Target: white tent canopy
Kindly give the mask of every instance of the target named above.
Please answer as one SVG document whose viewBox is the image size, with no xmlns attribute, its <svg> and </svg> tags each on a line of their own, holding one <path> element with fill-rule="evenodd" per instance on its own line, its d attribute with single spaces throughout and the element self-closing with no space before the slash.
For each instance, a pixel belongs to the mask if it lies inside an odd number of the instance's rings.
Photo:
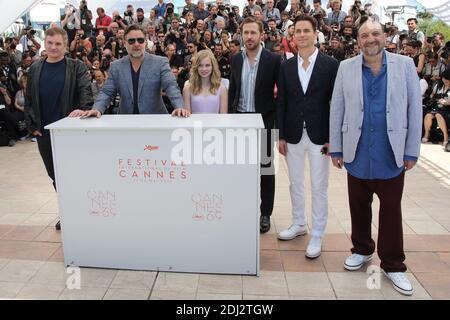
<svg viewBox="0 0 450 320">
<path fill-rule="evenodd" d="M 16 0 L 12 1 L 8 0 L 0 0 L 0 6 L 3 10 L 0 10 L 0 32 L 2 32 L 6 29 L 13 23 L 14 23 L 16 19 L 24 14 L 37 4 L 43 0 Z"/>
<path fill-rule="evenodd" d="M 417 1 L 422 4 L 427 10 L 427 11 L 431 13 L 436 17 L 448 25 L 450 25 L 450 1 L 448 0 L 419 0 L 421 1 Z"/>
<path fill-rule="evenodd" d="M 3 10 L 0 11 L 0 32 L 3 32 L 7 28 L 19 17 L 20 17 L 43 0 L 16 0 L 12 1 L 8 0 L 0 0 L 0 6 Z M 446 23 L 450 25 L 450 0 L 418 0 L 417 2 L 424 6 L 427 10 Z M 94 14 L 97 7 L 103 7 L 109 14 L 114 8 L 118 9 L 123 7 L 125 3 L 141 2 L 143 1 L 123 0 L 87 0 L 88 6 Z M 367 2 L 372 2 L 374 6 L 384 6 L 401 4 L 405 4 L 408 0 L 374 0 Z M 231 0 L 231 3 L 242 6 L 246 3 L 246 0 Z M 344 9 L 348 8 L 354 1 L 352 0 L 344 0 Z M 145 1 L 148 2 L 152 2 L 156 3 L 156 0 Z M 172 1 L 177 4 L 178 4 L 178 1 Z M 308 3 L 313 1 L 307 1 Z"/>
</svg>

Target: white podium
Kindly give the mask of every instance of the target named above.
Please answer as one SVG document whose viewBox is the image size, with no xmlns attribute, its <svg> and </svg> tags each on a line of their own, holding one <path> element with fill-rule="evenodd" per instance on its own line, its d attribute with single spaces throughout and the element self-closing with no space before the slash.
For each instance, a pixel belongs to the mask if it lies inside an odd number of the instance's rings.
<svg viewBox="0 0 450 320">
<path fill-rule="evenodd" d="M 193 115 L 188 118 L 175 118 L 168 115 L 117 115 L 86 119 L 66 118 L 47 126 L 51 133 L 65 264 L 78 266 L 140 270 L 259 275 L 259 235 L 260 131 L 264 126 L 260 114 L 229 115 Z"/>
</svg>

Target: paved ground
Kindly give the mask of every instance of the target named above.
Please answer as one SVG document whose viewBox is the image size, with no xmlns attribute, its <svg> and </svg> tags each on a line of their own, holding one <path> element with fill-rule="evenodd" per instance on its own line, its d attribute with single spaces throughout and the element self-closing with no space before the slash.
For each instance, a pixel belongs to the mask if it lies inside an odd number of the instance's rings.
<svg viewBox="0 0 450 320">
<path fill-rule="evenodd" d="M 440 145 L 423 145 L 421 158 L 417 167 L 407 175 L 403 204 L 403 216 L 408 275 L 414 286 L 415 294 L 409 298 L 396 293 L 384 276 L 380 276 L 380 289 L 370 290 L 366 285 L 369 275 L 363 270 L 355 272 L 346 272 L 342 264 L 350 249 L 350 219 L 347 200 L 345 172 L 332 169 L 330 178 L 329 217 L 322 255 L 314 261 L 307 260 L 304 255 L 309 235 L 287 242 L 276 240 L 276 232 L 290 225 L 290 200 L 286 164 L 282 161 L 277 179 L 276 200 L 272 230 L 267 234 L 261 236 L 261 277 L 126 271 L 82 268 L 81 290 L 70 290 L 66 288 L 68 274 L 65 273 L 60 233 L 54 229 L 58 211 L 56 196 L 47 177 L 34 142 L 19 142 L 14 148 L 0 147 L 0 299 L 225 299 L 450 299 L 450 153 L 444 153 Z M 377 236 L 377 218 L 375 214 L 372 233 Z"/>
</svg>

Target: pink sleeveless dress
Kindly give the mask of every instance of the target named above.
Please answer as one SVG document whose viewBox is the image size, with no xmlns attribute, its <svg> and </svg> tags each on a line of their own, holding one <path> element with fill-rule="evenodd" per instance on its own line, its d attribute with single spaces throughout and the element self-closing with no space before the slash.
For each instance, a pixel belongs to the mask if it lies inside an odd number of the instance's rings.
<svg viewBox="0 0 450 320">
<path fill-rule="evenodd" d="M 211 114 L 216 113 L 217 115 L 220 111 L 220 93 L 222 89 L 221 85 L 214 96 L 210 92 L 207 96 L 199 95 L 195 95 L 191 93 L 191 110 L 193 114 L 198 113 L 207 113 Z"/>
</svg>

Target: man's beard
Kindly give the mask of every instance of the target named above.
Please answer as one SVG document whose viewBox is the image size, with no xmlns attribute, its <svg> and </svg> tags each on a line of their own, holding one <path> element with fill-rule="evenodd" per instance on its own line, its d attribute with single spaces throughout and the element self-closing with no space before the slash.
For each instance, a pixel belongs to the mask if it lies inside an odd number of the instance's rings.
<svg viewBox="0 0 450 320">
<path fill-rule="evenodd" d="M 363 52 L 368 55 L 371 56 L 375 56 L 382 52 L 383 48 L 380 43 L 381 42 L 377 42 L 376 41 L 375 46 L 369 48 L 366 46 L 363 47 Z"/>
<path fill-rule="evenodd" d="M 140 58 L 142 57 L 144 53 L 141 51 L 137 52 L 131 52 L 130 55 L 131 57 L 136 58 Z"/>
</svg>

